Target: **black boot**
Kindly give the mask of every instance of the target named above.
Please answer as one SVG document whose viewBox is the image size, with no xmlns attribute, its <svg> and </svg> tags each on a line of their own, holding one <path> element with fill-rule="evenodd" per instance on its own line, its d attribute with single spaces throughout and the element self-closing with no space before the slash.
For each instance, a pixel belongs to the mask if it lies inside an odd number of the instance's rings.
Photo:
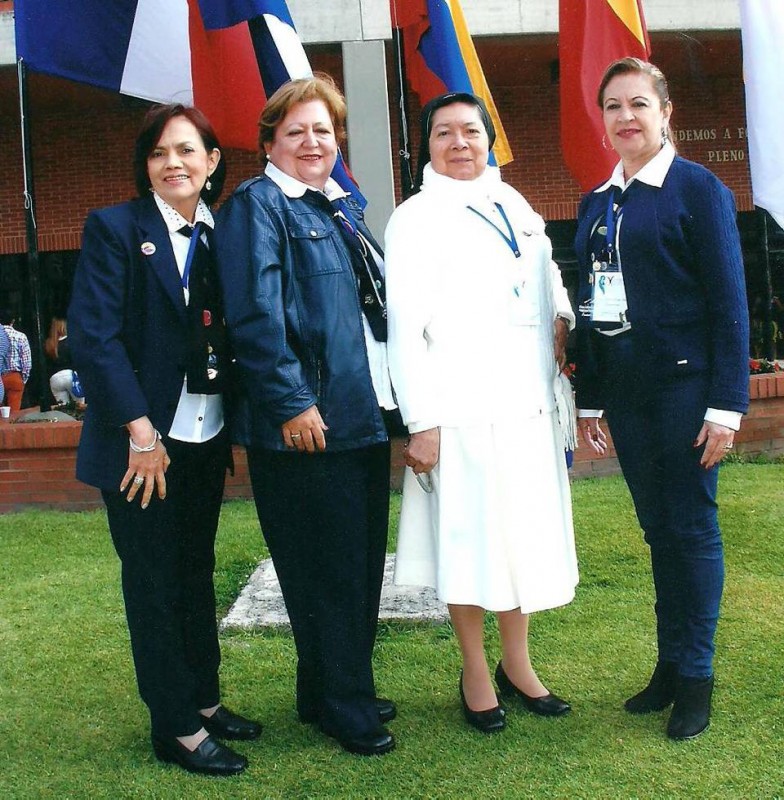
<svg viewBox="0 0 784 800">
<path fill-rule="evenodd" d="M 673 708 L 667 727 L 667 734 L 671 739 L 680 740 L 692 739 L 706 730 L 709 725 L 714 677 L 705 678 L 694 678 L 680 677 Z"/>
<path fill-rule="evenodd" d="M 642 691 L 625 701 L 625 709 L 631 714 L 640 714 L 663 710 L 674 701 L 678 682 L 678 665 L 673 662 L 658 661 L 648 685 Z"/>
</svg>

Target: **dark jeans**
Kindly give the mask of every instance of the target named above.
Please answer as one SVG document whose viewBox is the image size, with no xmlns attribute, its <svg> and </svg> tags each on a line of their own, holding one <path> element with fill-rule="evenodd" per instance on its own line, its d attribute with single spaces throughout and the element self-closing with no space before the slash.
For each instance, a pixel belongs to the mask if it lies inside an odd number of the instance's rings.
<svg viewBox="0 0 784 800">
<path fill-rule="evenodd" d="M 699 462 L 703 449 L 692 446 L 704 421 L 707 404 L 708 375 L 700 374 L 686 375 L 653 383 L 631 351 L 631 331 L 601 343 L 607 404 L 605 411 L 623 474 L 631 493 L 640 525 L 650 548 L 655 591 L 659 660 L 678 663 L 681 676 L 699 678 L 713 675 L 714 640 L 724 579 L 723 547 L 717 517 L 718 466 L 706 471 Z"/>
<path fill-rule="evenodd" d="M 167 497 L 161 502 L 155 494 L 148 508 L 142 511 L 138 497 L 130 504 L 120 492 L 103 491 L 113 542 L 122 563 L 122 586 L 139 691 L 150 712 L 153 734 L 165 737 L 195 734 L 203 725 L 197 710 L 213 706 L 220 701 L 218 672 L 220 661 L 213 582 L 215 539 L 225 478 L 226 440 L 223 432 L 208 443 L 192 444 L 164 439 L 172 463 L 166 473 Z"/>
<path fill-rule="evenodd" d="M 386 548 L 389 504 L 389 444 L 383 444 L 344 452 L 307 454 L 248 448 L 248 461 L 258 515 L 278 576 L 292 626 L 298 657 L 297 680 L 297 711 L 303 719 L 318 721 L 327 733 L 348 737 L 367 734 L 379 728 L 372 664 Z"/>
</svg>

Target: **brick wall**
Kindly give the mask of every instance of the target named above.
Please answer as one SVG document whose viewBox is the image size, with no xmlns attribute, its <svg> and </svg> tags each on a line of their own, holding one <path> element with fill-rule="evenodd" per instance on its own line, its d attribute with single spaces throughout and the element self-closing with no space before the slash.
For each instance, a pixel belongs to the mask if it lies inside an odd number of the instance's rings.
<svg viewBox="0 0 784 800">
<path fill-rule="evenodd" d="M 28 412 L 22 411 L 10 420 L 0 419 L 0 514 L 35 507 L 79 510 L 100 507 L 100 492 L 77 481 L 75 477 L 76 448 L 81 429 L 80 422 L 57 422 L 13 423 L 13 419 Z M 749 455 L 763 454 L 772 458 L 784 456 L 784 372 L 777 375 L 752 376 L 750 380 L 751 408 L 736 439 L 738 453 Z M 574 478 L 597 477 L 619 473 L 619 467 L 609 435 L 609 450 L 605 457 L 594 459 L 585 446 L 578 448 L 572 472 Z M 244 449 L 234 447 L 235 474 L 227 479 L 225 499 L 250 498 L 252 494 Z M 392 448 L 392 488 L 401 489 L 404 466 L 402 439 L 395 439 Z"/>
</svg>

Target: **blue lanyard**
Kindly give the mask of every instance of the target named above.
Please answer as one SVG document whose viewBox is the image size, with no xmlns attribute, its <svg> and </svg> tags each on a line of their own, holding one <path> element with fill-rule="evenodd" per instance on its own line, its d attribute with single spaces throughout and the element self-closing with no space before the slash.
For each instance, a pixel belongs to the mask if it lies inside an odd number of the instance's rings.
<svg viewBox="0 0 784 800">
<path fill-rule="evenodd" d="M 190 271 L 195 254 L 196 247 L 201 235 L 202 226 L 202 222 L 196 222 L 191 233 L 189 247 L 181 279 L 181 284 L 184 289 L 188 289 Z"/>
<path fill-rule="evenodd" d="M 496 202 L 494 204 L 498 210 L 507 228 L 508 235 L 497 226 L 486 216 L 476 209 L 469 205 L 466 207 L 471 211 L 476 214 L 496 231 L 504 240 L 516 258 L 520 258 L 521 255 L 515 234 L 506 214 L 501 204 Z"/>
<path fill-rule="evenodd" d="M 615 246 L 615 240 L 618 215 L 615 208 L 616 188 L 614 186 L 611 192 L 610 192 L 606 214 L 606 248 L 608 256 L 608 261 L 612 261 L 612 256 Z"/>
</svg>

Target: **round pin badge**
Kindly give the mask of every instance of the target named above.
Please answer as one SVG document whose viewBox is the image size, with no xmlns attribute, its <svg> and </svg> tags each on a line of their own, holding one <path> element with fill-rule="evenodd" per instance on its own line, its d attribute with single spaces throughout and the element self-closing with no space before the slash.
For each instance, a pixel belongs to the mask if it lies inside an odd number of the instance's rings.
<svg viewBox="0 0 784 800">
<path fill-rule="evenodd" d="M 156 251 L 156 246 L 151 242 L 147 241 L 142 243 L 141 247 L 141 251 L 144 255 L 149 256 L 153 255 Z"/>
</svg>

